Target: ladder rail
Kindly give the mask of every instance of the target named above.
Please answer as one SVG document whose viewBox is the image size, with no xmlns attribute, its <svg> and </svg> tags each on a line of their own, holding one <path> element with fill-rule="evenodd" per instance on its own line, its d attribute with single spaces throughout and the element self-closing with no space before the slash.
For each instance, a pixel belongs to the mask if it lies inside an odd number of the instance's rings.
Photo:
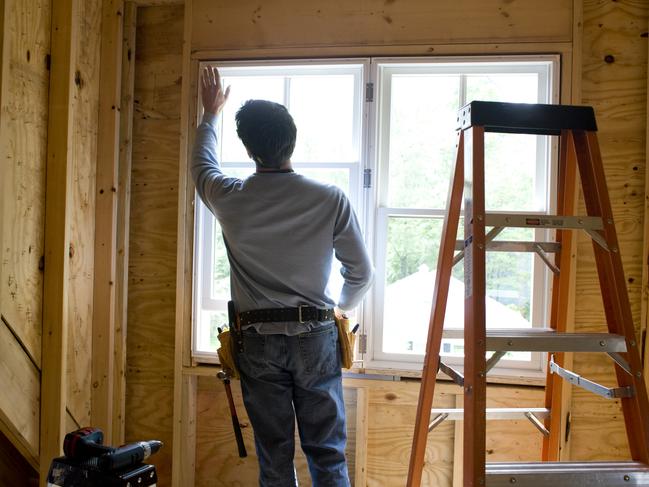
<svg viewBox="0 0 649 487">
<path fill-rule="evenodd" d="M 465 418 L 464 423 L 464 454 L 463 479 L 466 487 L 481 487 L 485 485 L 485 467 L 486 455 L 484 446 L 486 442 L 486 359 L 485 281 L 486 277 L 485 266 L 486 254 L 484 178 L 484 127 L 474 126 L 465 130 L 464 165 L 465 178 L 464 195 L 465 251 L 464 266 L 465 288 L 465 322 L 464 336 L 465 340 L 464 401 Z"/>
<path fill-rule="evenodd" d="M 420 485 L 422 476 L 428 429 L 439 361 L 439 352 L 441 345 L 443 326 L 451 275 L 454 250 L 460 215 L 464 175 L 464 134 L 461 130 L 458 135 L 456 161 L 454 170 L 449 189 L 446 212 L 442 229 L 442 238 L 439 253 L 437 271 L 433 297 L 425 357 L 422 375 L 420 392 L 407 480 L 407 487 L 415 487 Z"/>
<path fill-rule="evenodd" d="M 636 345 L 636 338 L 617 237 L 598 144 L 596 134 L 591 132 L 575 131 L 574 136 L 578 167 L 581 177 L 586 208 L 589 215 L 600 216 L 604 222 L 603 234 L 610 251 L 606 251 L 593 241 L 593 247 L 606 319 L 610 332 L 625 335 L 628 345 L 626 356 L 632 373 L 628 374 L 619 366 L 615 367 L 619 386 L 632 386 L 637 393 L 631 398 L 625 398 L 621 400 L 632 459 L 649 463 L 649 415 L 643 413 L 641 404 L 646 405 L 648 400 L 646 387 L 642 372 L 642 363 Z"/>
<path fill-rule="evenodd" d="M 560 253 L 555 254 L 555 264 L 560 268 L 560 274 L 553 275 L 550 327 L 558 332 L 567 332 L 569 328 L 571 310 L 569 309 L 571 284 L 575 272 L 576 262 L 572 255 L 576 245 L 576 231 L 557 230 L 555 238 L 561 247 Z M 571 394 L 570 387 L 548 369 L 546 373 L 545 406 L 552 412 L 544 423 L 550 434 L 543 438 L 541 458 L 545 461 L 556 461 L 561 459 L 562 443 L 569 441 L 565 434 L 567 419 L 566 415 Z M 575 213 L 577 201 L 577 188 L 576 157 L 572 131 L 563 129 L 561 133 L 560 140 L 559 170 L 557 177 L 557 213 L 563 215 Z M 555 358 L 558 365 L 571 367 L 573 354 L 555 353 Z"/>
</svg>

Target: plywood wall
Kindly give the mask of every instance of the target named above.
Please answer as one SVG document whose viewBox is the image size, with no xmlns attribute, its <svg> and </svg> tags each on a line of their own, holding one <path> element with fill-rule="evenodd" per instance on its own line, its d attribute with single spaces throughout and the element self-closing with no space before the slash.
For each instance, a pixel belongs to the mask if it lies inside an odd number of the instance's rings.
<svg viewBox="0 0 649 487">
<path fill-rule="evenodd" d="M 48 71 L 50 37 L 50 1 L 42 0 L 19 1 L 7 0 L 5 4 L 4 47 L 6 69 L 3 73 L 2 98 L 3 209 L 2 222 L 2 278 L 0 290 L 0 307 L 3 316 L 15 331 L 36 363 L 40 365 L 40 336 L 42 285 L 42 274 L 38 264 L 43 253 L 45 165 L 47 134 L 49 76 Z"/>
<path fill-rule="evenodd" d="M 382 487 L 403 486 L 407 474 L 419 389 L 418 381 L 402 381 L 396 382 L 353 379 L 345 379 L 344 386 L 348 437 L 347 454 L 352 484 Z M 252 432 L 242 401 L 239 383 L 233 382 L 233 394 L 249 457 L 239 459 L 230 419 L 230 414 L 222 384 L 216 378 L 201 377 L 199 381 L 197 411 L 197 434 L 196 487 L 250 486 L 257 482 L 258 470 Z M 489 461 L 540 461 L 542 437 L 527 420 L 489 423 L 487 434 L 487 452 Z M 454 459 L 461 451 L 461 428 L 457 437 L 455 422 L 445 422 L 429 434 L 422 485 L 453 486 Z M 489 407 L 541 407 L 544 393 L 537 388 L 516 388 L 500 386 L 489 389 Z M 440 384 L 433 407 L 454 408 L 462 392 L 458 387 L 447 384 Z M 296 468 L 300 485 L 310 485 L 306 462 L 297 441 Z"/>
<path fill-rule="evenodd" d="M 3 431 L 34 466 L 37 462 L 39 445 L 41 342 L 42 323 L 45 209 L 45 186 L 48 134 L 50 66 L 51 4 L 49 0 L 6 0 L 0 5 L 3 9 L 3 35 L 0 129 L 0 151 L 3 155 L 1 184 L 2 212 L 0 223 L 2 246 L 0 281 L 0 311 L 2 315 L 0 349 L 0 383 L 4 391 L 0 396 L 0 415 Z M 82 2 L 78 18 L 74 20 L 78 29 L 80 45 L 77 59 L 73 60 L 76 70 L 72 116 L 72 211 L 69 254 L 70 271 L 68 359 L 67 422 L 72 427 L 90 423 L 90 374 L 94 237 L 94 175 L 95 171 L 101 0 Z"/>
<path fill-rule="evenodd" d="M 156 438 L 163 441 L 166 446 L 151 459 L 158 465 L 161 486 L 170 485 L 173 400 L 177 210 L 177 193 L 180 120 L 180 98 L 182 58 L 183 6 L 138 8 L 137 18 L 135 82 L 130 226 L 126 406 L 126 440 L 131 441 Z"/>
<path fill-rule="evenodd" d="M 67 394 L 68 408 L 72 421 L 81 426 L 90 424 L 91 392 L 92 315 L 93 303 L 95 207 L 95 181 L 97 150 L 97 130 L 98 118 L 101 15 L 101 0 L 87 0 L 82 3 L 77 21 L 81 40 L 77 52 L 75 79 L 73 146 L 73 158 L 72 215 L 69 257 L 70 261 L 68 345 L 68 369 Z"/>
<path fill-rule="evenodd" d="M 280 47 L 306 47 L 393 46 L 416 44 L 430 45 L 435 52 L 435 45 L 445 44 L 530 42 L 569 42 L 572 37 L 572 2 L 563 0 L 549 0 L 544 2 L 541 10 L 536 2 L 513 2 L 509 0 L 465 0 L 433 2 L 424 0 L 368 0 L 361 2 L 313 0 L 275 0 L 269 3 L 256 0 L 241 0 L 235 3 L 193 0 L 192 50 L 220 50 L 265 49 Z"/>
<path fill-rule="evenodd" d="M 41 353 L 42 272 L 39 267 L 44 245 L 45 167 L 47 142 L 50 30 L 50 6 L 48 0 L 6 0 L 3 4 L 4 10 L 0 129 L 0 147 L 2 174 L 0 179 L 2 204 L 1 226 L 2 254 L 0 276 L 0 311 L 2 315 L 0 347 L 0 382 L 4 390 L 0 397 L 0 412 L 3 430 L 13 442 L 19 441 L 22 453 L 37 458 L 39 437 L 39 372 Z"/>
<path fill-rule="evenodd" d="M 627 0 L 616 2 L 596 0 L 584 0 L 583 5 L 582 102 L 595 108 L 599 130 L 598 134 L 627 283 L 634 321 L 639 334 L 642 288 L 644 206 L 645 202 L 647 74 L 647 28 L 649 20 L 649 4 L 642 0 Z M 589 460 L 612 458 L 627 459 L 629 455 L 619 402 L 608 401 L 575 388 L 573 403 L 571 456 L 576 459 Z M 601 330 L 605 324 L 592 247 L 589 239 L 582 238 L 578 246 L 576 320 L 577 328 L 581 330 Z M 610 360 L 597 354 L 575 355 L 575 369 L 593 380 L 611 385 L 615 380 Z"/>
</svg>

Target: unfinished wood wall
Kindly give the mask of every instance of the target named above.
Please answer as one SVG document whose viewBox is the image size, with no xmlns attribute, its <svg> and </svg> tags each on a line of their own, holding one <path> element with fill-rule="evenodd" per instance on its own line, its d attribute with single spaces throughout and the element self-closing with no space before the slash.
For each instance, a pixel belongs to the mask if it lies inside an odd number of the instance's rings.
<svg viewBox="0 0 649 487">
<path fill-rule="evenodd" d="M 95 190 L 99 89 L 100 43 L 102 0 L 87 0 L 82 2 L 78 20 L 81 40 L 77 53 L 75 77 L 76 90 L 74 104 L 73 159 L 73 177 L 71 237 L 69 257 L 70 261 L 68 347 L 68 409 L 74 423 L 79 426 L 90 425 L 91 401 L 91 360 L 92 342 L 94 239 L 95 225 Z"/>
<path fill-rule="evenodd" d="M 0 414 L 3 432 L 35 463 L 38 456 L 39 432 L 39 371 L 41 360 L 41 339 L 42 273 L 39 266 L 44 244 L 44 199 L 48 112 L 48 56 L 50 45 L 50 6 L 48 0 L 27 1 L 7 0 L 1 4 L 4 8 L 0 129 L 0 152 L 2 156 L 2 175 L 0 179 L 2 204 L 1 226 L 2 254 L 0 277 L 0 311 L 2 315 L 0 326 L 0 354 L 2 361 L 0 376 L 3 392 L 0 396 Z"/>
<path fill-rule="evenodd" d="M 174 361 L 177 209 L 177 193 L 180 122 L 180 99 L 182 60 L 183 6 L 139 8 L 137 14 L 135 81 L 130 226 L 127 355 L 126 420 L 125 432 L 127 441 L 159 438 L 166 444 L 152 459 L 157 466 L 161 487 L 170 485 L 171 469 Z"/>
<path fill-rule="evenodd" d="M 419 390 L 419 381 L 401 381 L 397 382 L 355 379 L 345 379 L 344 384 L 348 438 L 347 453 L 352 484 L 380 487 L 402 486 L 406 479 Z M 199 377 L 197 409 L 197 432 L 196 487 L 250 486 L 256 484 L 258 475 L 257 458 L 254 452 L 253 434 L 242 402 L 239 384 L 235 380 L 233 387 L 235 401 L 249 457 L 242 459 L 238 457 L 223 386 L 215 378 Z M 541 436 L 528 421 L 508 422 L 493 422 L 488 425 L 487 455 L 489 461 L 540 461 Z M 462 455 L 461 430 L 456 434 L 462 423 L 445 422 L 429 434 L 422 485 L 455 486 L 461 485 L 454 475 L 455 460 Z M 543 401 L 543 393 L 540 389 L 500 386 L 489 389 L 489 407 L 539 407 Z M 451 408 L 461 404 L 460 388 L 447 384 L 440 384 L 433 407 Z M 297 442 L 296 467 L 300 485 L 310 485 L 306 462 Z"/>
<path fill-rule="evenodd" d="M 310 0 L 275 0 L 271 2 L 261 2 L 257 0 L 241 0 L 236 3 L 205 0 L 192 0 L 192 51 L 199 51 L 286 48 L 306 48 L 339 47 L 336 55 L 343 55 L 350 47 L 373 46 L 378 56 L 386 46 L 426 45 L 429 53 L 439 52 L 438 46 L 443 44 L 541 42 L 570 42 L 572 38 L 572 2 L 563 0 L 545 0 L 541 10 L 536 2 L 513 2 L 509 0 L 464 0 L 431 2 L 423 0 L 368 0 L 361 2 Z"/>
<path fill-rule="evenodd" d="M 0 310 L 2 317 L 0 328 L 0 383 L 4 391 L 0 396 L 0 423 L 2 430 L 34 467 L 38 465 L 42 312 L 44 297 L 43 285 L 46 163 L 47 157 L 50 76 L 51 0 L 7 0 L 0 3 L 3 13 L 0 104 L 0 151 L 3 155 L 0 181 L 2 198 L 0 228 L 2 251 L 0 274 Z M 75 22 L 80 45 L 75 63 L 76 71 L 72 114 L 73 149 L 71 155 L 73 172 L 69 253 L 70 265 L 68 312 L 67 427 L 72 428 L 90 421 L 90 336 L 92 321 L 93 246 L 94 238 L 94 183 L 98 94 L 99 36 L 101 0 L 84 1 Z"/>
<path fill-rule="evenodd" d="M 633 316 L 640 337 L 641 308 L 642 296 L 648 289 L 642 289 L 646 157 L 647 57 L 647 32 L 649 20 L 649 4 L 642 0 L 627 0 L 616 2 L 596 0 L 584 0 L 583 7 L 582 102 L 594 106 L 599 130 L 598 134 L 627 283 Z M 571 458 L 583 460 L 591 460 L 611 458 L 628 459 L 629 455 L 619 401 L 609 401 L 575 388 L 573 393 Z M 601 330 L 605 323 L 592 246 L 589 239 L 581 238 L 578 247 L 577 277 L 576 326 L 579 330 Z M 598 354 L 575 354 L 575 370 L 596 381 L 610 385 L 616 383 L 610 360 Z"/>
<path fill-rule="evenodd" d="M 490 0 L 487 2 L 366 1 L 360 6 L 347 2 L 277 0 L 271 6 L 248 0 L 235 3 L 192 0 L 192 58 L 201 59 L 203 55 L 218 58 L 308 55 L 310 52 L 328 56 L 356 54 L 472 54 L 477 52 L 571 52 L 578 60 L 584 77 L 573 81 L 582 88 L 583 102 L 595 106 L 600 128 L 600 138 L 635 320 L 640 323 L 649 5 L 644 0 L 584 0 L 583 5 L 583 53 L 570 51 L 573 42 L 573 2 L 544 1 L 544 9 L 533 3 Z M 177 192 L 184 9 L 180 5 L 138 8 L 135 114 L 134 122 L 126 437 L 131 440 L 154 437 L 165 440 L 165 449 L 153 459 L 160 467 L 161 485 L 169 485 L 169 453 L 171 450 Z M 364 476 L 367 486 L 403 485 L 408 459 L 418 388 L 417 382 L 347 381 L 351 455 L 358 441 L 365 441 Z M 257 477 L 251 428 L 243 428 L 250 457 L 241 461 L 237 456 L 222 386 L 211 377 L 199 377 L 196 422 L 196 486 L 251 485 Z M 624 434 L 617 404 L 575 390 L 572 413 L 572 457 L 576 459 L 627 458 Z M 538 459 L 540 437 L 530 424 L 509 425 L 504 423 L 489 424 L 487 455 L 489 460 Z M 599 328 L 605 325 L 589 240 L 579 240 L 577 324 L 580 329 Z M 453 485 L 453 459 L 462 450 L 452 422 L 442 426 L 431 437 L 424 479 L 439 485 Z M 541 392 L 532 388 L 498 387 L 490 392 L 495 405 L 542 404 Z M 606 360 L 589 356 L 576 360 L 577 371 L 593 379 L 610 384 L 612 368 Z M 452 387 L 446 387 L 442 402 L 450 405 L 457 400 Z M 248 422 L 235 384 L 235 396 L 242 424 Z M 303 479 L 306 471 L 303 460 L 298 461 L 298 472 Z M 358 463 L 352 455 L 352 470 L 356 474 Z"/>
</svg>

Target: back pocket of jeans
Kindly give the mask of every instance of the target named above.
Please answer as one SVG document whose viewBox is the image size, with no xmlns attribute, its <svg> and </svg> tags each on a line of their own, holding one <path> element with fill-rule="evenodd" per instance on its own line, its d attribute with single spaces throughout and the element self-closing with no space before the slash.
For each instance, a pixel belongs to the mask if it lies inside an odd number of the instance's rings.
<svg viewBox="0 0 649 487">
<path fill-rule="evenodd" d="M 329 326 L 322 330 L 316 330 L 305 334 L 299 335 L 299 344 L 302 362 L 307 374 L 324 375 L 334 372 L 340 367 L 340 361 L 338 356 L 337 337 L 337 329 L 333 326 Z"/>
</svg>

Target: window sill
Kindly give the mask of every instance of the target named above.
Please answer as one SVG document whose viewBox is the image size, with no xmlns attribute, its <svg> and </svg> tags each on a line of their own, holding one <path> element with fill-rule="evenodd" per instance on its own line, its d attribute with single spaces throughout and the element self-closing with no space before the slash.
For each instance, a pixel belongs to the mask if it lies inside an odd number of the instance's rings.
<svg viewBox="0 0 649 487">
<path fill-rule="evenodd" d="M 359 378 L 394 381 L 395 380 L 421 380 L 422 370 L 413 370 L 385 367 L 373 367 L 369 368 L 358 367 L 350 370 L 345 373 L 345 378 Z M 545 373 L 540 371 L 527 371 L 524 375 L 519 371 L 511 370 L 513 371 L 498 371 L 487 376 L 487 384 L 517 385 L 521 386 L 544 387 L 546 379 Z M 441 382 L 453 382 L 444 374 L 438 372 L 437 380 Z"/>
<path fill-rule="evenodd" d="M 391 381 L 398 381 L 405 380 L 420 381 L 422 371 L 392 368 L 369 368 L 355 367 L 348 371 L 343 370 L 345 379 L 361 379 Z M 545 384 L 545 375 L 537 371 L 534 375 L 508 374 L 502 374 L 496 373 L 487 377 L 488 384 L 524 386 L 529 387 L 543 387 Z M 183 367 L 183 375 L 188 376 L 215 376 L 221 370 L 219 365 L 202 364 L 197 366 Z M 450 379 L 443 374 L 439 373 L 437 379 L 440 383 L 453 383 Z"/>
</svg>

